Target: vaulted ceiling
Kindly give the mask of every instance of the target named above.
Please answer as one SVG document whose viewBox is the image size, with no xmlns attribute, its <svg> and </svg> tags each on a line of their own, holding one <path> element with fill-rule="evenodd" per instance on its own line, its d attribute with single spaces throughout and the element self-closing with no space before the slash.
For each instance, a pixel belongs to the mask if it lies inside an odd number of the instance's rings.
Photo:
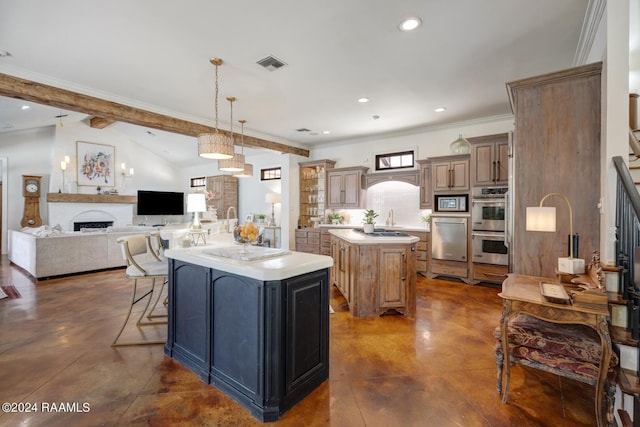
<svg viewBox="0 0 640 427">
<path fill-rule="evenodd" d="M 364 0 L 334 1 L 289 0 L 203 1 L 114 0 L 107 2 L 24 0 L 3 0 L 0 12 L 0 50 L 9 54 L 0 58 L 0 72 L 205 125 L 214 125 L 214 68 L 208 60 L 217 56 L 225 61 L 219 69 L 219 124 L 229 130 L 230 109 L 225 97 L 234 96 L 234 131 L 239 131 L 238 119 L 246 119 L 245 133 L 262 139 L 306 148 L 335 141 L 362 140 L 372 135 L 402 132 L 510 113 L 505 82 L 571 67 L 577 50 L 588 0 L 492 0 L 488 1 Z M 29 111 L 18 110 L 14 101 L 0 100 L 0 132 L 41 125 L 36 106 Z M 66 114 L 64 121 L 83 120 L 87 115 L 41 107 L 49 124 L 61 120 L 52 116 Z M 412 32 L 399 31 L 398 24 L 407 16 L 418 16 L 423 24 Z M 272 55 L 286 65 L 271 72 L 255 62 Z M 142 140 L 148 134 L 144 129 L 138 133 Z M 368 103 L 358 103 L 360 97 L 369 98 Z M 191 136 L 186 143 L 196 144 Z"/>
</svg>

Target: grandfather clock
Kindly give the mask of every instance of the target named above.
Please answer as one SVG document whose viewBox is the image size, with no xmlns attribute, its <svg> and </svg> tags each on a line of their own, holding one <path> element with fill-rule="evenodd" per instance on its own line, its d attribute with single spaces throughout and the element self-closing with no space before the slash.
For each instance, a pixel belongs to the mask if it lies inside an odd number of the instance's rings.
<svg viewBox="0 0 640 427">
<path fill-rule="evenodd" d="M 40 208 L 39 204 L 41 192 L 41 176 L 35 176 L 23 175 L 23 184 L 22 182 L 23 195 L 25 199 L 23 217 L 21 221 L 21 227 L 37 227 L 42 225 L 42 220 L 40 216 Z"/>
</svg>

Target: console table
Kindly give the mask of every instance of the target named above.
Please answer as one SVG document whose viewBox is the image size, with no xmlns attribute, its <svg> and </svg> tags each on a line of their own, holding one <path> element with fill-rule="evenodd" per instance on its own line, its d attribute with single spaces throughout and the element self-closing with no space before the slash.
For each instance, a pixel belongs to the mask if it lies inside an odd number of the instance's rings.
<svg viewBox="0 0 640 427">
<path fill-rule="evenodd" d="M 612 356 L 611 351 L 611 342 L 607 320 L 609 314 L 606 304 L 599 308 L 589 308 L 549 302 L 540 294 L 540 281 L 556 282 L 556 279 L 514 274 L 509 274 L 507 278 L 502 285 L 502 291 L 498 294 L 503 300 L 503 310 L 500 329 L 503 359 L 502 364 L 502 373 L 504 380 L 503 403 L 507 403 L 510 372 L 510 365 L 518 360 L 510 360 L 508 333 L 509 322 L 513 315 L 522 313 L 552 323 L 574 325 L 585 325 L 596 331 L 600 339 L 600 359 L 597 377 L 595 381 L 595 414 L 599 426 L 603 426 L 603 419 L 602 408 L 605 384 Z"/>
</svg>

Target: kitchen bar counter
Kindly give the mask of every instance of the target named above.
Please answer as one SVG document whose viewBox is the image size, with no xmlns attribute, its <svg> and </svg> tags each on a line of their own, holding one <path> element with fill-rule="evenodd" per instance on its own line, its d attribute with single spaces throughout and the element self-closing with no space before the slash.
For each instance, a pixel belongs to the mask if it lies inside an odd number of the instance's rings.
<svg viewBox="0 0 640 427">
<path fill-rule="evenodd" d="M 331 257 L 288 251 L 273 252 L 272 248 L 250 247 L 249 257 L 260 257 L 249 261 L 237 259 L 241 246 L 228 242 L 228 236 L 216 236 L 218 240 L 206 245 L 165 250 L 169 265 L 168 304 L 168 333 L 164 354 L 178 361 L 198 375 L 203 381 L 216 387 L 249 410 L 260 422 L 276 421 L 282 413 L 296 404 L 328 378 L 329 372 L 329 268 L 332 264 Z"/>
<path fill-rule="evenodd" d="M 327 256 L 317 255 L 300 252 L 279 250 L 268 251 L 272 248 L 249 247 L 249 258 L 252 253 L 258 256 L 261 252 L 282 253 L 282 256 L 267 257 L 248 261 L 213 255 L 219 251 L 226 250 L 230 252 L 238 253 L 241 247 L 231 241 L 185 248 L 166 249 L 165 255 L 170 258 L 214 269 L 220 270 L 261 281 L 280 280 L 318 270 L 332 267 L 332 259 Z"/>
<path fill-rule="evenodd" d="M 352 228 L 348 229 L 338 228 L 340 229 L 330 229 L 329 233 L 350 243 L 361 245 L 395 244 L 413 244 L 418 242 L 419 238 L 411 235 L 407 236 L 372 236 L 352 230 Z M 385 227 L 385 231 L 390 229 Z M 401 230 L 392 230 L 396 232 Z"/>
<path fill-rule="evenodd" d="M 392 226 L 380 225 L 376 225 L 375 229 L 379 229 L 382 228 L 386 230 L 403 231 L 409 233 L 412 231 L 421 232 L 430 232 L 430 225 L 414 226 L 400 226 L 396 225 Z M 362 228 L 362 224 L 318 224 L 318 227 L 325 228 L 347 229 L 351 229 Z"/>
</svg>

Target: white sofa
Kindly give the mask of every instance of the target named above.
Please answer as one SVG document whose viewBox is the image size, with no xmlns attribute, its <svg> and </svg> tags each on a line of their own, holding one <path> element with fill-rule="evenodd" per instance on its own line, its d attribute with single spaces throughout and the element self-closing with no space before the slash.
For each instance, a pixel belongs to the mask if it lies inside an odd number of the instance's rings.
<svg viewBox="0 0 640 427">
<path fill-rule="evenodd" d="M 39 235 L 32 230 L 21 231 L 9 230 L 9 261 L 25 270 L 38 280 L 64 275 L 112 268 L 124 266 L 125 262 L 120 247 L 117 242 L 118 237 L 135 234 L 145 234 L 153 231 L 154 227 L 133 227 L 110 228 L 105 231 L 43 233 Z"/>
</svg>

